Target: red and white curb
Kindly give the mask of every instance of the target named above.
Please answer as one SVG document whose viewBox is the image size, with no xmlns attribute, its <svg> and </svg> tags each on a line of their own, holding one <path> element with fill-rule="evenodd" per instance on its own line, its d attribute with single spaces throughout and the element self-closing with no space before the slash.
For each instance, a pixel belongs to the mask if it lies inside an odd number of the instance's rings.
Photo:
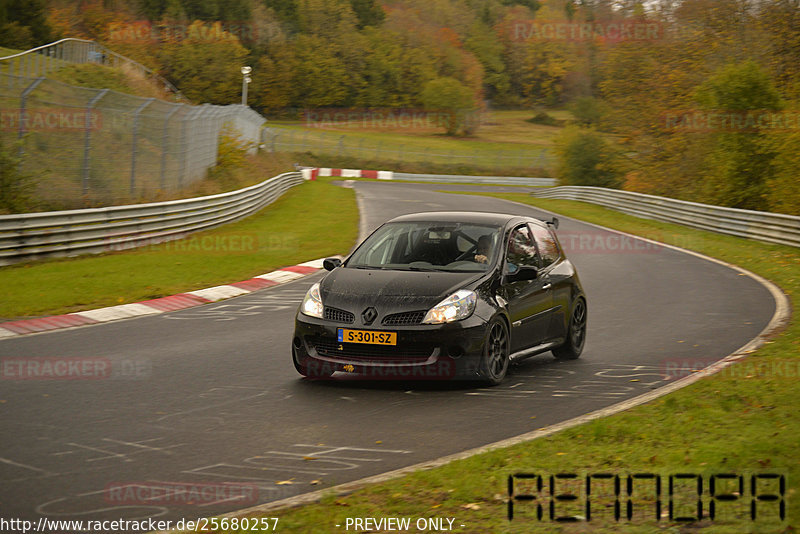
<svg viewBox="0 0 800 534">
<path fill-rule="evenodd" d="M 359 178 L 367 178 L 383 180 L 393 180 L 393 171 L 382 171 L 370 170 L 350 169 L 328 168 L 303 168 L 299 170 L 305 180 L 314 180 L 318 177 L 336 177 Z"/>
<path fill-rule="evenodd" d="M 88 325 L 135 317 L 165 313 L 201 305 L 250 293 L 268 287 L 286 283 L 316 272 L 322 269 L 323 259 L 318 259 L 263 274 L 247 280 L 135 303 L 126 304 L 67 314 L 0 323 L 0 339 L 29 334 Z"/>
</svg>

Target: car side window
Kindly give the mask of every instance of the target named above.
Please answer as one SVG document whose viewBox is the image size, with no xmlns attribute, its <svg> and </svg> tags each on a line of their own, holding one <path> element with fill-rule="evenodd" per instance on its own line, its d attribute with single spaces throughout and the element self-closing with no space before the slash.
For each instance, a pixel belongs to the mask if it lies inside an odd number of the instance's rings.
<svg viewBox="0 0 800 534">
<path fill-rule="evenodd" d="M 531 228 L 539 254 L 540 262 L 539 267 L 542 268 L 546 267 L 558 260 L 560 253 L 557 241 L 553 235 L 549 228 L 531 224 Z"/>
<path fill-rule="evenodd" d="M 537 267 L 537 258 L 536 249 L 529 229 L 526 224 L 516 228 L 512 231 L 509 239 L 506 257 L 506 269 L 508 273 L 513 273 L 517 271 L 520 266 L 530 266 Z"/>
</svg>

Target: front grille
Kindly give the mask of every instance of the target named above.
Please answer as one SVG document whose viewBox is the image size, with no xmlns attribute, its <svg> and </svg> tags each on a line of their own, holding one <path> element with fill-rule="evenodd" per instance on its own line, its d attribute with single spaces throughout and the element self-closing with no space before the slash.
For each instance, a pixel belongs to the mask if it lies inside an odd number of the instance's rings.
<svg viewBox="0 0 800 534">
<path fill-rule="evenodd" d="M 424 362 L 432 355 L 434 348 L 427 344 L 416 344 L 406 347 L 389 346 L 343 343 L 339 343 L 333 340 L 317 338 L 311 341 L 318 354 L 325 357 L 345 359 L 349 361 L 371 361 L 385 363 L 401 363 Z"/>
<path fill-rule="evenodd" d="M 324 318 L 331 321 L 341 323 L 347 324 L 351 324 L 354 322 L 355 316 L 353 313 L 335 308 L 326 306 L 324 309 Z"/>
<path fill-rule="evenodd" d="M 388 315 L 383 319 L 382 324 L 392 326 L 413 325 L 420 324 L 424 318 L 427 312 L 425 311 L 414 311 L 412 312 L 405 312 Z"/>
</svg>

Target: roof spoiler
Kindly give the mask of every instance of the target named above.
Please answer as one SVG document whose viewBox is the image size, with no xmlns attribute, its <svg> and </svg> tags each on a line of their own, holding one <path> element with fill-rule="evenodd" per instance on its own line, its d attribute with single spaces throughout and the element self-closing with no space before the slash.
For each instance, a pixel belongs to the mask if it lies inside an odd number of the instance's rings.
<svg viewBox="0 0 800 534">
<path fill-rule="evenodd" d="M 548 221 L 543 221 L 547 224 L 553 226 L 554 229 L 558 229 L 559 225 L 559 221 L 558 218 L 554 217 L 552 219 Z"/>
</svg>

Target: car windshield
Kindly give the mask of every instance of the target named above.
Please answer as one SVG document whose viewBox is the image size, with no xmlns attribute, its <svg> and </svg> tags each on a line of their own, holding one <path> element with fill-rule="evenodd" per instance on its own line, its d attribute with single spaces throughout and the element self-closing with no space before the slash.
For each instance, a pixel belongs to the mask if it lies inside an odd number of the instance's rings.
<svg viewBox="0 0 800 534">
<path fill-rule="evenodd" d="M 354 252 L 345 265 L 349 268 L 432 271 L 473 272 L 486 271 L 496 260 L 497 245 L 500 240 L 501 228 L 496 226 L 468 223 L 436 222 L 397 222 L 385 224 L 374 233 Z"/>
</svg>

